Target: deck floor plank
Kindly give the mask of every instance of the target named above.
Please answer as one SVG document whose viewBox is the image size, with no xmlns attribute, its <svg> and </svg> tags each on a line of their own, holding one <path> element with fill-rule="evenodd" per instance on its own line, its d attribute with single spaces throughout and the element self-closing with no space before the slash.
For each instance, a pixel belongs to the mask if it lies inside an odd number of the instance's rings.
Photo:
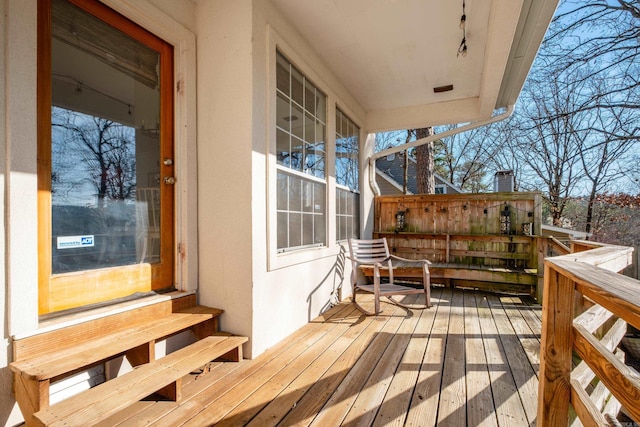
<svg viewBox="0 0 640 427">
<path fill-rule="evenodd" d="M 490 296 L 486 295 L 478 301 L 479 316 L 489 368 L 489 372 L 491 380 L 491 387 L 494 399 L 494 405 L 499 426 L 524 426 L 528 425 L 526 414 L 521 402 L 515 382 L 500 336 L 496 323 L 495 317 L 489 301 Z M 503 331 L 507 333 L 514 333 L 510 331 Z"/>
<path fill-rule="evenodd" d="M 521 344 L 534 370 L 537 377 L 540 361 L 540 336 L 538 332 L 541 328 L 541 324 L 534 324 L 537 329 L 532 329 L 531 324 L 528 320 L 529 317 L 537 317 L 532 313 L 533 309 L 521 309 L 522 301 L 518 298 L 512 297 L 508 304 L 503 306 Z"/>
<path fill-rule="evenodd" d="M 302 370 L 296 378 L 282 390 L 283 391 L 256 415 L 247 425 L 257 427 L 275 426 L 292 410 L 298 409 L 297 416 L 304 412 L 306 402 L 312 403 L 310 396 L 314 396 L 310 389 L 321 384 L 325 385 L 329 382 L 337 382 L 337 375 L 327 374 L 339 360 L 346 361 L 353 360 L 350 354 L 361 354 L 357 349 L 359 341 L 369 341 L 374 333 L 372 326 L 375 324 L 368 322 L 358 322 L 349 326 L 346 332 L 337 339 L 310 364 L 307 369 Z M 295 417 L 291 415 L 289 419 L 292 425 Z M 311 409 L 307 414 L 312 414 L 317 411 Z M 319 399 L 317 396 L 313 399 L 317 404 Z M 367 328 L 372 332 L 366 333 Z M 329 385 L 328 389 L 334 388 Z"/>
<path fill-rule="evenodd" d="M 500 337 L 505 353 L 506 358 L 514 379 L 522 405 L 526 413 L 529 425 L 534 424 L 537 413 L 538 378 L 530 362 L 514 327 L 514 322 L 517 323 L 518 316 L 508 317 L 500 299 L 495 294 L 488 297 L 491 305 L 496 326 L 500 332 Z"/>
<path fill-rule="evenodd" d="M 326 343 L 322 338 L 334 328 L 337 323 L 321 323 L 316 332 L 299 341 L 262 366 L 251 375 L 243 378 L 240 382 L 230 381 L 219 382 L 215 386 L 217 393 L 213 396 L 221 396 L 217 398 L 209 398 L 205 403 L 205 407 L 195 416 L 183 425 L 211 425 L 221 420 L 229 414 L 251 394 L 255 392 L 260 386 L 272 380 L 281 369 L 298 358 L 300 354 L 313 345 Z"/>
<path fill-rule="evenodd" d="M 292 408 L 278 424 L 282 426 L 306 426 L 310 424 L 337 388 L 345 379 L 350 370 L 364 353 L 368 350 L 371 343 L 376 336 L 386 324 L 386 318 L 378 318 L 374 321 L 369 321 L 363 316 L 354 326 L 362 325 L 367 328 L 350 343 L 345 351 L 329 368 L 322 376 Z M 372 303 L 370 307 L 362 306 L 366 309 L 372 308 Z M 260 427 L 260 423 L 254 426 Z"/>
<path fill-rule="evenodd" d="M 475 292 L 465 292 L 464 297 L 465 321 L 465 349 L 467 396 L 467 425 L 481 427 L 498 426 L 493 402 L 493 398 L 491 390 L 491 381 L 479 319 Z"/>
<path fill-rule="evenodd" d="M 528 297 L 501 297 L 477 291 L 434 287 L 432 294 L 433 307 L 426 310 L 406 310 L 383 301 L 380 316 L 364 316 L 347 301 L 334 307 L 255 359 L 236 363 L 212 364 L 209 372 L 201 376 L 194 373 L 184 379 L 183 401 L 149 400 L 138 403 L 108 419 L 103 425 L 138 426 L 142 425 L 173 426 L 245 425 L 255 427 L 260 426 L 426 426 L 445 425 L 468 426 L 533 425 L 535 421 L 539 355 L 540 307 L 531 303 Z M 368 295 L 359 296 L 359 303 L 371 309 L 372 301 Z"/>
<path fill-rule="evenodd" d="M 232 411 L 225 415 L 224 420 L 219 420 L 212 419 L 219 427 L 245 425 L 250 421 L 266 406 L 271 402 L 299 376 L 301 372 L 305 372 L 305 377 L 309 374 L 306 369 L 322 354 L 324 349 L 329 347 L 335 343 L 342 335 L 348 331 L 349 325 L 345 323 L 340 323 L 335 326 L 317 342 L 313 346 L 306 349 L 294 360 L 279 371 L 269 382 L 262 383 L 258 377 L 256 385 L 257 389 Z"/>
<path fill-rule="evenodd" d="M 434 307 L 437 311 L 433 329 L 428 341 L 424 359 L 421 365 L 415 390 L 409 408 L 405 426 L 428 426 L 435 425 L 440 397 L 440 388 L 444 363 L 445 352 L 451 307 L 452 289 L 447 289 L 441 294 L 441 298 Z"/>
<path fill-rule="evenodd" d="M 409 312 L 402 321 L 401 325 L 398 330 L 392 337 L 390 343 L 373 369 L 369 378 L 350 409 L 344 421 L 354 425 L 371 425 L 376 416 L 379 409 L 385 399 L 387 392 L 418 323 L 420 317 L 417 313 Z M 414 303 L 418 296 L 413 296 L 412 301 L 406 301 L 410 304 Z M 424 296 L 419 298 L 424 302 Z"/>
<path fill-rule="evenodd" d="M 462 292 L 454 292 L 451 302 L 451 311 L 449 321 L 449 328 L 447 337 L 440 395 L 440 401 L 438 411 L 437 424 L 444 427 L 448 426 L 455 427 L 466 424 L 466 404 L 465 363 L 464 308 Z"/>
<path fill-rule="evenodd" d="M 310 425 L 320 427 L 341 425 L 363 387 L 370 376 L 374 368 L 380 361 L 385 350 L 402 324 L 403 317 L 396 315 L 405 311 L 395 306 L 388 306 L 376 319 L 381 320 L 386 311 L 390 317 L 386 320 L 383 328 L 372 340 L 369 347 L 354 364 L 340 384 Z"/>
<path fill-rule="evenodd" d="M 435 318 L 436 310 L 422 310 L 413 334 L 400 363 L 393 377 L 385 398 L 380 407 L 373 426 L 404 426 L 404 424 L 417 381 L 419 373 L 419 368 L 422 363 Z M 442 288 L 436 288 L 431 296 L 437 299 L 441 299 Z"/>
</svg>

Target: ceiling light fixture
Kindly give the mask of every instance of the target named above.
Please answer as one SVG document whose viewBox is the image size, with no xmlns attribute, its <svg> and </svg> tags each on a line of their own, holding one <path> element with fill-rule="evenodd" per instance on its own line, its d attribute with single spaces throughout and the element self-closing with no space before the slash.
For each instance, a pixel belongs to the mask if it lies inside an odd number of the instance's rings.
<svg viewBox="0 0 640 427">
<path fill-rule="evenodd" d="M 462 0 L 462 14 L 460 20 L 459 27 L 463 32 L 463 37 L 461 42 L 457 51 L 457 56 L 461 56 L 466 57 L 467 53 L 466 34 L 466 10 L 465 12 L 466 7 L 465 0 Z"/>
</svg>

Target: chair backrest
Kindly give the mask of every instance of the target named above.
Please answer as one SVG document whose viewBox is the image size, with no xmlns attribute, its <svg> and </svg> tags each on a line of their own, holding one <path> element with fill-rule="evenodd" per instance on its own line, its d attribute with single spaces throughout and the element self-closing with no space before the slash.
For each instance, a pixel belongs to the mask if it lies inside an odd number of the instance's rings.
<svg viewBox="0 0 640 427">
<path fill-rule="evenodd" d="M 369 264 L 380 263 L 389 268 L 389 278 L 392 283 L 393 279 L 393 274 L 389 257 L 390 255 L 386 238 L 382 238 L 378 239 L 369 240 L 355 239 L 349 239 L 349 243 L 350 257 L 352 261 L 352 264 L 354 275 L 358 269 L 358 266 L 364 264 Z"/>
</svg>

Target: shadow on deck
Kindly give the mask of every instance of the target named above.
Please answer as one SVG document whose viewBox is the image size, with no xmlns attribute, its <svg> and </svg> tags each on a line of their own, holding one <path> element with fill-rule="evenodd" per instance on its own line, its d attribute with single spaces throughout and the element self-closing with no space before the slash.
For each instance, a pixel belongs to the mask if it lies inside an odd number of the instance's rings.
<svg viewBox="0 0 640 427">
<path fill-rule="evenodd" d="M 333 426 L 342 425 L 449 425 L 453 426 L 504 425 L 534 425 L 537 407 L 541 307 L 524 297 L 504 296 L 444 288 L 433 288 L 434 307 L 427 310 L 406 310 L 384 302 L 382 315 L 364 318 L 348 301 L 334 307 L 255 359 L 236 364 L 210 363 L 202 373 L 195 372 L 185 378 L 184 399 L 180 404 L 151 397 L 106 420 L 102 425 L 228 425 L 232 426 L 303 425 Z"/>
</svg>

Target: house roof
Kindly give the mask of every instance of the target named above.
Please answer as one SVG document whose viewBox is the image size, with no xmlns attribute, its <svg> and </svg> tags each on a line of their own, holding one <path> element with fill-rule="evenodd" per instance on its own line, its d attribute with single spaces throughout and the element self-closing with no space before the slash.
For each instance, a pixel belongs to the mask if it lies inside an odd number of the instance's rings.
<svg viewBox="0 0 640 427">
<path fill-rule="evenodd" d="M 404 172 L 404 156 L 400 154 L 393 155 L 376 159 L 376 174 L 380 177 L 388 182 L 392 186 L 402 192 L 402 187 Z M 416 162 L 414 158 L 410 156 L 409 158 L 407 188 L 411 194 L 418 194 L 416 174 Z M 452 184 L 444 178 L 435 173 L 435 185 L 444 185 L 448 188 L 447 193 L 464 193 L 461 189 Z"/>
<path fill-rule="evenodd" d="M 493 111 L 515 103 L 559 0 L 465 0 L 467 56 L 457 55 L 464 34 L 460 26 L 463 1 L 375 0 L 352 0 L 346 1 L 324 0 L 303 1 L 295 0 L 271 0 L 313 48 L 367 113 L 366 131 L 371 132 L 481 120 L 491 117 Z M 434 88 L 453 84 L 453 90 L 435 93 Z"/>
</svg>

